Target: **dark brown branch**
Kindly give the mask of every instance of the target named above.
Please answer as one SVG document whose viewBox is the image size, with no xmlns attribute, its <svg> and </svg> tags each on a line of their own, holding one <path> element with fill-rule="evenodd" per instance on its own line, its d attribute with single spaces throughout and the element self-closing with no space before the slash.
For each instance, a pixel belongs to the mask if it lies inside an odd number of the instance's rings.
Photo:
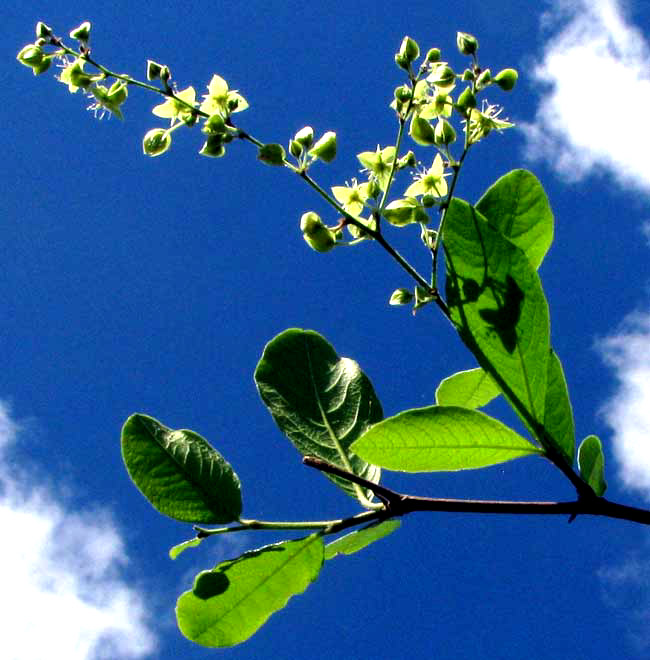
<svg viewBox="0 0 650 660">
<path fill-rule="evenodd" d="M 399 516 L 418 511 L 442 512 L 481 513 L 508 514 L 569 515 L 571 520 L 579 515 L 594 515 L 626 520 L 642 524 L 650 525 L 650 511 L 613 502 L 601 497 L 580 498 L 574 501 L 557 502 L 547 501 L 516 501 L 433 498 L 402 494 L 358 476 L 318 458 L 308 456 L 303 459 L 304 464 L 324 472 L 338 476 L 372 491 L 384 503 L 388 516 Z"/>
</svg>

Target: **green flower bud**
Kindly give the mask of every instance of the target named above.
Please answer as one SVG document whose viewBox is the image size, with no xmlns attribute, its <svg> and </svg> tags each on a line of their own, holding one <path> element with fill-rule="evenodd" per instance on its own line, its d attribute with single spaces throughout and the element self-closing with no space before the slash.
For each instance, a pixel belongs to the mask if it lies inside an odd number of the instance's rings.
<svg viewBox="0 0 650 660">
<path fill-rule="evenodd" d="M 305 126 L 294 135 L 294 140 L 301 144 L 305 148 L 310 148 L 313 142 L 313 136 L 314 134 L 312 126 Z"/>
<path fill-rule="evenodd" d="M 421 222 L 425 223 L 429 221 L 429 216 L 415 198 L 409 197 L 395 200 L 387 205 L 382 214 L 388 222 L 395 226 L 401 227 L 412 223 Z"/>
<path fill-rule="evenodd" d="M 403 85 L 396 88 L 394 92 L 394 96 L 396 100 L 400 103 L 406 103 L 410 100 L 412 93 L 410 88 L 406 85 Z"/>
<path fill-rule="evenodd" d="M 152 129 L 146 133 L 143 139 L 143 150 L 144 154 L 152 157 L 160 155 L 167 151 L 171 145 L 171 134 L 166 130 L 159 128 Z"/>
<path fill-rule="evenodd" d="M 443 118 L 439 118 L 434 131 L 435 140 L 437 145 L 449 145 L 456 141 L 456 133 L 453 127 L 449 121 Z"/>
<path fill-rule="evenodd" d="M 404 288 L 397 288 L 392 294 L 389 300 L 389 304 L 394 306 L 403 305 L 410 303 L 414 296 L 408 289 Z"/>
<path fill-rule="evenodd" d="M 310 156 L 317 158 L 326 163 L 330 162 L 335 159 L 337 146 L 336 133 L 332 131 L 328 131 L 316 142 L 309 152 Z"/>
<path fill-rule="evenodd" d="M 427 81 L 439 87 L 449 87 L 455 83 L 456 76 L 453 70 L 447 65 L 442 66 L 437 66 L 427 78 Z"/>
<path fill-rule="evenodd" d="M 43 22 L 39 21 L 36 25 L 36 34 L 37 38 L 47 39 L 52 36 L 52 29 Z"/>
<path fill-rule="evenodd" d="M 42 74 L 48 70 L 54 57 L 53 55 L 49 55 L 44 57 L 42 61 L 39 65 L 33 67 L 33 74 L 36 75 Z"/>
<path fill-rule="evenodd" d="M 291 155 L 295 158 L 300 158 L 303 152 L 303 147 L 300 142 L 294 139 L 289 141 L 289 151 Z"/>
<path fill-rule="evenodd" d="M 266 144 L 259 148 L 258 159 L 267 164 L 272 165 L 283 165 L 286 156 L 284 148 L 279 144 L 271 144 Z"/>
<path fill-rule="evenodd" d="M 70 33 L 70 37 L 83 42 L 87 42 L 90 36 L 91 24 L 87 20 L 80 25 L 74 29 Z"/>
<path fill-rule="evenodd" d="M 426 208 L 430 208 L 432 207 L 436 204 L 437 198 L 430 194 L 426 194 L 422 196 L 421 201 L 423 207 Z"/>
<path fill-rule="evenodd" d="M 372 180 L 368 182 L 368 192 L 369 198 L 376 199 L 380 195 L 382 191 L 381 187 L 379 183 L 376 179 L 372 179 Z"/>
<path fill-rule="evenodd" d="M 218 158 L 225 155 L 225 148 L 223 144 L 223 136 L 219 134 L 212 135 L 209 135 L 203 146 L 199 152 L 199 154 L 207 157 Z"/>
<path fill-rule="evenodd" d="M 164 85 L 167 85 L 169 81 L 171 78 L 171 74 L 170 70 L 168 66 L 163 66 L 159 76 Z"/>
<path fill-rule="evenodd" d="M 220 114 L 216 113 L 211 115 L 208 119 L 206 119 L 202 128 L 202 132 L 210 135 L 223 134 L 227 133 L 227 129 L 224 121 Z"/>
<path fill-rule="evenodd" d="M 414 152 L 410 150 L 410 151 L 397 161 L 397 169 L 402 169 L 408 167 L 413 168 L 416 166 L 417 162 Z"/>
<path fill-rule="evenodd" d="M 314 212 L 306 212 L 301 216 L 300 226 L 304 239 L 311 248 L 319 252 L 326 252 L 332 249 L 335 245 L 336 240 L 334 233 L 323 224 L 319 215 Z"/>
<path fill-rule="evenodd" d="M 473 82 L 475 79 L 475 75 L 473 71 L 469 69 L 465 69 L 462 75 L 462 80 L 465 82 Z"/>
<path fill-rule="evenodd" d="M 419 47 L 416 41 L 411 38 L 407 36 L 402 41 L 398 55 L 401 59 L 409 64 L 419 57 L 420 52 Z"/>
<path fill-rule="evenodd" d="M 152 81 L 159 79 L 164 67 L 152 60 L 147 60 L 147 80 Z"/>
<path fill-rule="evenodd" d="M 468 86 L 459 96 L 456 104 L 456 108 L 465 116 L 469 110 L 476 107 L 477 103 L 476 97 Z"/>
<path fill-rule="evenodd" d="M 509 91 L 513 89 L 516 83 L 518 78 L 518 74 L 516 70 L 511 68 L 500 71 L 493 79 L 493 83 L 494 81 L 501 89 L 505 91 Z"/>
<path fill-rule="evenodd" d="M 434 129 L 428 121 L 418 116 L 414 115 L 410 123 L 409 134 L 416 143 L 423 146 L 431 146 L 436 144 Z"/>
<path fill-rule="evenodd" d="M 476 86 L 477 90 L 483 89 L 492 83 L 492 78 L 490 69 L 489 68 L 481 72 L 476 81 Z"/>
<path fill-rule="evenodd" d="M 478 49 L 478 40 L 474 36 L 467 33 L 461 32 L 457 32 L 457 46 L 461 54 L 468 55 L 474 55 Z"/>
<path fill-rule="evenodd" d="M 433 48 L 428 51 L 425 59 L 427 63 L 435 63 L 440 61 L 441 57 L 441 50 L 437 48 Z"/>
<path fill-rule="evenodd" d="M 45 56 L 43 49 L 39 46 L 35 44 L 28 44 L 21 49 L 15 58 L 22 64 L 31 68 L 40 66 Z"/>
</svg>

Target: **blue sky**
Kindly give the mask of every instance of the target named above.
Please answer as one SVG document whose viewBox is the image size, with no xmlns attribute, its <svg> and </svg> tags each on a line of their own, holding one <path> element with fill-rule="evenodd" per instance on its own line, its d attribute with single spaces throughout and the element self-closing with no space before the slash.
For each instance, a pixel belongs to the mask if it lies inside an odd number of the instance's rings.
<svg viewBox="0 0 650 660">
<path fill-rule="evenodd" d="M 86 18 L 93 23 L 93 54 L 111 68 L 143 77 L 147 58 L 168 64 L 180 86 L 202 89 L 217 72 L 251 102 L 240 124 L 261 140 L 284 142 L 305 124 L 339 134 L 339 154 L 333 165 L 312 170 L 326 188 L 358 175 L 356 153 L 393 142 L 395 125 L 387 105 L 401 78 L 392 56 L 407 33 L 425 50 L 436 45 L 460 68 L 454 34 L 461 29 L 479 37 L 481 62 L 494 70 L 514 65 L 521 75 L 513 94 L 492 94 L 518 128 L 481 143 L 470 155 L 457 194 L 473 202 L 496 177 L 518 166 L 531 168 L 546 187 L 556 218 L 555 242 L 540 272 L 552 314 L 553 344 L 563 361 L 573 403 L 578 438 L 597 432 L 605 443 L 610 499 L 650 507 L 650 452 L 649 141 L 644 118 L 650 99 L 650 7 L 644 2 L 476 2 L 346 3 L 248 2 L 187 9 L 187 3 L 163 2 L 140 9 L 120 0 L 112 3 L 34 3 L 5 10 L 0 78 L 4 86 L 3 218 L 2 339 L 4 367 L 0 372 L 0 499 L 3 653 L 8 659 L 203 658 L 216 653 L 187 643 L 175 628 L 173 604 L 198 570 L 282 537 L 252 532 L 211 541 L 171 562 L 167 548 L 193 535 L 190 527 L 159 516 L 131 484 L 119 458 L 119 430 L 129 413 L 146 412 L 175 428 L 191 428 L 210 440 L 233 465 L 243 482 L 244 516 L 272 520 L 337 517 L 355 513 L 353 502 L 302 464 L 259 400 L 251 377 L 265 343 L 287 326 L 313 328 L 327 337 L 340 354 L 354 358 L 371 378 L 387 414 L 431 403 L 439 380 L 474 363 L 435 308 L 415 315 L 386 305 L 392 289 L 410 284 L 373 244 L 321 255 L 306 248 L 297 225 L 307 209 L 328 212 L 290 173 L 258 164 L 253 149 L 236 143 L 220 161 L 199 158 L 199 131 L 176 132 L 171 152 L 153 160 L 141 155 L 141 137 L 162 122 L 149 113 L 158 99 L 131 89 L 123 121 L 95 120 L 80 95 L 73 96 L 48 73 L 36 79 L 13 59 L 41 19 L 63 36 Z M 318 581 L 242 646 L 218 653 L 234 658 L 580 658 L 647 657 L 650 641 L 650 537 L 645 529 L 626 522 L 423 514 L 407 517 L 398 533 L 357 555 L 328 562 Z M 571 499 L 571 487 L 542 460 L 528 459 L 481 471 L 413 476 L 385 473 L 383 482 L 397 489 L 432 496 L 527 499 Z M 395 240 L 418 261 L 417 236 L 407 228 Z M 513 420 L 499 403 L 489 412 Z"/>
</svg>

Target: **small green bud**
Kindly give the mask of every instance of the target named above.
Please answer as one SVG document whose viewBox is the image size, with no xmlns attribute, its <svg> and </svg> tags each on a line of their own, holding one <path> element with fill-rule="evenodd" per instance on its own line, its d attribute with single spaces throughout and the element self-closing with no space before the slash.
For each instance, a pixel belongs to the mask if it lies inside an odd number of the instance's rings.
<svg viewBox="0 0 650 660">
<path fill-rule="evenodd" d="M 380 185 L 377 180 L 373 178 L 372 180 L 368 182 L 368 194 L 369 198 L 375 199 L 381 194 L 382 190 Z"/>
<path fill-rule="evenodd" d="M 474 36 L 467 33 L 461 32 L 457 32 L 457 46 L 459 51 L 464 55 L 474 55 L 478 49 L 478 40 Z"/>
<path fill-rule="evenodd" d="M 474 72 L 470 69 L 465 69 L 462 75 L 462 80 L 465 82 L 472 82 L 475 80 L 475 76 Z"/>
<path fill-rule="evenodd" d="M 227 133 L 227 129 L 224 121 L 220 114 L 216 113 L 211 115 L 208 119 L 206 119 L 202 128 L 202 132 L 208 134 L 208 135 L 219 134 L 221 135 Z"/>
<path fill-rule="evenodd" d="M 456 141 L 456 133 L 453 127 L 449 121 L 443 118 L 439 118 L 434 129 L 435 140 L 437 145 L 449 145 Z"/>
<path fill-rule="evenodd" d="M 54 57 L 53 55 L 48 55 L 43 58 L 42 62 L 38 65 L 33 67 L 33 74 L 36 75 L 42 74 L 48 70 Z"/>
<path fill-rule="evenodd" d="M 406 62 L 411 63 L 419 57 L 420 52 L 419 47 L 416 41 L 409 37 L 405 36 L 401 44 L 398 56 Z"/>
<path fill-rule="evenodd" d="M 427 53 L 426 58 L 426 63 L 435 63 L 440 61 L 441 57 L 441 53 L 440 49 L 436 48 L 431 48 Z"/>
<path fill-rule="evenodd" d="M 207 157 L 218 158 L 225 155 L 225 148 L 223 144 L 223 135 L 219 134 L 214 134 L 209 136 L 199 152 L 199 154 Z"/>
<path fill-rule="evenodd" d="M 31 68 L 39 66 L 42 62 L 45 56 L 43 49 L 39 45 L 33 44 L 28 44 L 21 49 L 15 58 L 22 64 Z"/>
<path fill-rule="evenodd" d="M 168 130 L 158 128 L 152 129 L 146 133 L 143 139 L 143 150 L 144 154 L 152 157 L 160 155 L 167 151 L 171 145 L 171 135 Z"/>
<path fill-rule="evenodd" d="M 388 222 L 395 226 L 400 227 L 416 222 L 425 223 L 429 221 L 428 215 L 416 199 L 412 197 L 407 197 L 400 199 L 394 200 L 386 206 L 382 214 Z"/>
<path fill-rule="evenodd" d="M 430 194 L 426 194 L 422 196 L 421 201 L 423 207 L 426 208 L 430 208 L 432 207 L 436 204 L 437 198 Z"/>
<path fill-rule="evenodd" d="M 410 150 L 410 151 L 397 161 L 397 169 L 403 169 L 407 167 L 413 168 L 416 166 L 417 162 L 414 152 Z"/>
<path fill-rule="evenodd" d="M 396 88 L 394 92 L 394 96 L 396 100 L 400 103 L 406 103 L 410 100 L 412 93 L 411 89 L 407 85 L 403 85 Z"/>
<path fill-rule="evenodd" d="M 414 296 L 408 289 L 404 288 L 397 288 L 392 294 L 389 300 L 389 304 L 394 306 L 403 305 L 410 303 Z"/>
<path fill-rule="evenodd" d="M 300 130 L 294 135 L 294 140 L 301 144 L 305 148 L 310 148 L 313 143 L 313 138 L 314 134 L 312 126 L 306 126 Z"/>
<path fill-rule="evenodd" d="M 163 66 L 159 76 L 164 85 L 167 85 L 169 81 L 171 78 L 171 74 L 170 70 L 168 66 Z"/>
<path fill-rule="evenodd" d="M 514 87 L 516 83 L 518 78 L 518 74 L 516 70 L 511 68 L 501 70 L 493 79 L 493 83 L 494 81 L 502 90 L 507 91 L 511 91 Z"/>
<path fill-rule="evenodd" d="M 443 65 L 441 66 L 436 66 L 432 72 L 427 78 L 427 81 L 439 87 L 449 87 L 455 83 L 456 75 L 454 71 L 447 65 Z"/>
<path fill-rule="evenodd" d="M 86 21 L 70 32 L 70 38 L 85 42 L 89 41 L 91 26 L 91 22 Z"/>
<path fill-rule="evenodd" d="M 319 215 L 311 211 L 303 214 L 300 223 L 300 228 L 303 234 L 303 238 L 311 248 L 319 252 L 326 252 L 332 249 L 335 245 L 336 240 L 334 233 L 324 225 Z"/>
<path fill-rule="evenodd" d="M 270 165 L 283 165 L 286 157 L 284 148 L 279 144 L 268 143 L 259 148 L 258 159 L 263 162 Z"/>
<path fill-rule="evenodd" d="M 47 39 L 52 36 L 52 29 L 43 22 L 39 21 L 36 25 L 36 34 L 37 38 Z"/>
<path fill-rule="evenodd" d="M 295 158 L 300 158 L 303 152 L 303 147 L 301 143 L 294 139 L 289 141 L 289 151 L 291 155 Z"/>
<path fill-rule="evenodd" d="M 489 68 L 481 72 L 476 80 L 476 86 L 477 90 L 481 90 L 488 86 L 492 83 L 492 78 L 490 69 Z"/>
<path fill-rule="evenodd" d="M 333 161 L 336 155 L 337 146 L 336 133 L 332 131 L 328 131 L 319 139 L 309 151 L 310 156 L 317 158 L 326 163 Z"/>
<path fill-rule="evenodd" d="M 458 98 L 456 105 L 457 109 L 465 116 L 469 110 L 476 107 L 477 101 L 475 96 L 469 87 L 462 92 Z"/>
<path fill-rule="evenodd" d="M 414 115 L 411 121 L 409 132 L 412 139 L 418 144 L 424 146 L 431 146 L 436 144 L 434 129 L 428 121 L 418 116 Z"/>
<path fill-rule="evenodd" d="M 153 81 L 159 79 L 164 67 L 152 60 L 147 60 L 147 73 L 146 73 L 148 81 Z"/>
</svg>

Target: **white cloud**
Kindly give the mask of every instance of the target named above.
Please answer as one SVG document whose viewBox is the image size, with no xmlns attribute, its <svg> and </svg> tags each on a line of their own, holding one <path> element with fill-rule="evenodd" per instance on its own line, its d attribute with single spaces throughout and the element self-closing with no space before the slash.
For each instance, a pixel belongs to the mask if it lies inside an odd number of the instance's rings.
<svg viewBox="0 0 650 660">
<path fill-rule="evenodd" d="M 542 22 L 553 31 L 545 46 L 541 61 L 532 74 L 541 98 L 534 122 L 527 124 L 518 122 L 528 138 L 527 155 L 533 159 L 543 159 L 565 177 L 576 180 L 592 173 L 615 177 L 620 184 L 650 193 L 650 170 L 647 166 L 647 154 L 650 149 L 650 133 L 645 128 L 647 109 L 650 105 L 650 49 L 639 29 L 627 22 L 621 4 L 615 0 L 556 0 Z"/>
<path fill-rule="evenodd" d="M 615 391 L 603 408 L 604 418 L 612 430 L 612 439 L 614 454 L 619 466 L 621 479 L 627 487 L 640 491 L 646 499 L 650 500 L 650 330 L 650 313 L 635 312 L 627 317 L 618 331 L 597 344 L 607 364 L 613 369 L 617 382 Z"/>
<path fill-rule="evenodd" d="M 0 581 L 2 585 L 0 616 L 2 623 L 2 657 L 6 660 L 59 660 L 118 660 L 147 657 L 155 649 L 155 638 L 148 626 L 146 606 L 142 598 L 122 575 L 126 559 L 121 537 L 107 512 L 78 513 L 67 509 L 48 487 L 21 476 L 15 465 L 9 465 L 7 456 L 12 444 L 20 435 L 20 430 L 0 401 L 0 527 L 3 537 L 0 547 Z"/>
</svg>

